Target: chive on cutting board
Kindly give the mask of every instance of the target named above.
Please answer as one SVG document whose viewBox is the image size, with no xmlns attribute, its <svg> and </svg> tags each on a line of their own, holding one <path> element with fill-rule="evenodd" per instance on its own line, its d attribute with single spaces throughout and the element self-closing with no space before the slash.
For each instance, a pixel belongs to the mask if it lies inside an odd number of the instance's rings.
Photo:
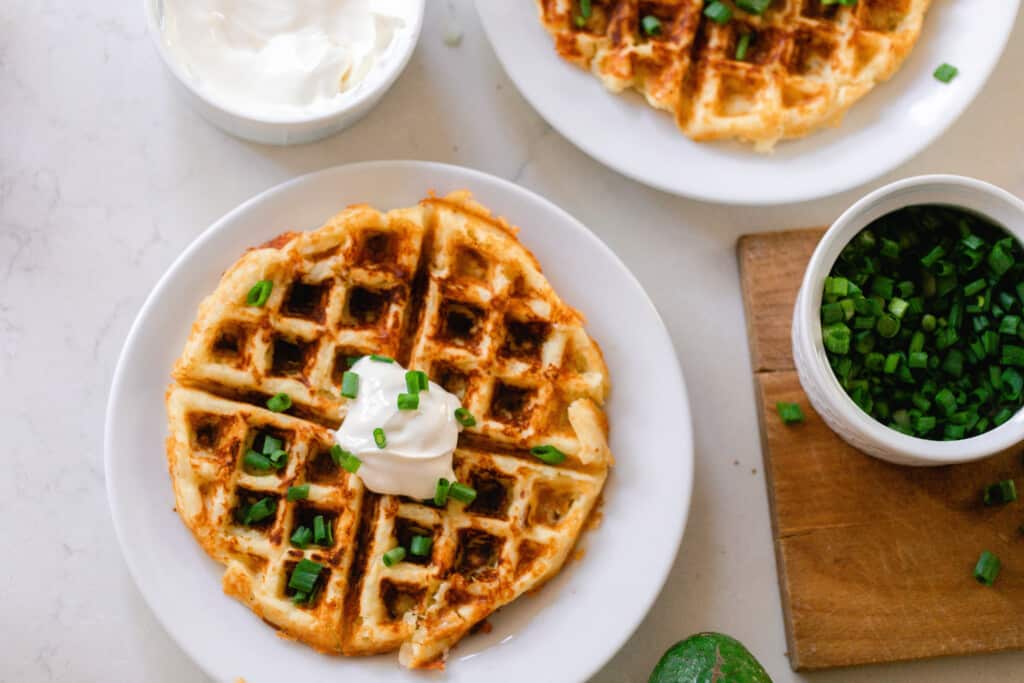
<svg viewBox="0 0 1024 683">
<path fill-rule="evenodd" d="M 738 255 L 763 446 L 763 454 L 790 664 L 797 671 L 1024 648 L 1024 537 L 1017 530 L 1024 522 L 1024 499 L 1002 507 L 986 508 L 980 500 L 984 485 L 1011 477 L 1024 491 L 1024 466 L 1019 449 L 978 463 L 934 468 L 899 467 L 864 455 L 835 436 L 814 411 L 800 386 L 791 356 L 790 333 L 793 305 L 807 263 L 824 230 L 814 229 L 743 236 L 738 242 Z M 987 548 L 1002 559 L 1002 571 L 993 587 L 980 586 L 971 575 L 980 553 Z M 777 401 L 797 402 L 807 417 L 805 424 L 785 426 L 775 413 Z"/>
</svg>

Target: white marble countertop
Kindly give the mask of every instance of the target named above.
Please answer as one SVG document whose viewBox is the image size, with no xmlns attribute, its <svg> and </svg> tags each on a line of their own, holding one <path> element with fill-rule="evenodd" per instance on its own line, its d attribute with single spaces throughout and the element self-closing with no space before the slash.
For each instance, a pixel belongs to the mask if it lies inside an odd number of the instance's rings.
<svg viewBox="0 0 1024 683">
<path fill-rule="evenodd" d="M 369 118 L 337 137 L 312 146 L 279 150 L 240 142 L 205 124 L 176 97 L 145 32 L 140 3 L 3 0 L 0 7 L 0 417 L 6 475 L 0 478 L 0 536 L 9 540 L 0 585 L 0 681 L 205 681 L 205 677 L 160 628 L 126 572 L 108 513 L 102 466 L 103 419 L 112 371 L 127 330 L 148 291 L 176 255 L 213 220 L 252 195 L 299 174 L 355 160 L 412 157 L 461 164 L 514 180 L 569 210 L 606 241 L 638 276 L 667 322 L 688 381 L 696 422 L 697 478 L 688 530 L 667 587 L 639 631 L 594 680 L 641 683 L 666 646 L 697 630 L 721 630 L 735 635 L 757 653 L 777 682 L 845 683 L 884 680 L 944 682 L 1020 680 L 1024 653 L 971 657 L 805 675 L 792 674 L 787 662 L 734 246 L 741 233 L 827 223 L 868 188 L 815 202 L 778 208 L 730 208 L 674 198 L 629 181 L 586 157 L 541 121 L 503 74 L 467 0 L 431 0 L 421 44 L 404 75 Z M 1023 19 L 988 87 L 952 130 L 923 154 L 872 185 L 923 172 L 955 172 L 982 178 L 1024 195 L 1024 95 L 1018 67 L 1024 62 Z M 451 20 L 465 31 L 460 47 L 442 42 L 443 26 Z"/>
</svg>

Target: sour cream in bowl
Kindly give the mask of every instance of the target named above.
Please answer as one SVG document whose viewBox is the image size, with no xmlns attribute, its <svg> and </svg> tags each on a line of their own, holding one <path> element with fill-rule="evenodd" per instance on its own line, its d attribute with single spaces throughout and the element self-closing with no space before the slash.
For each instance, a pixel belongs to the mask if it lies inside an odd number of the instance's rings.
<svg viewBox="0 0 1024 683">
<path fill-rule="evenodd" d="M 211 122 L 238 137 L 269 144 L 298 144 L 310 142 L 340 131 L 368 112 L 398 77 L 411 56 L 422 25 L 424 0 L 146 0 L 148 25 L 164 61 L 198 111 Z"/>
</svg>

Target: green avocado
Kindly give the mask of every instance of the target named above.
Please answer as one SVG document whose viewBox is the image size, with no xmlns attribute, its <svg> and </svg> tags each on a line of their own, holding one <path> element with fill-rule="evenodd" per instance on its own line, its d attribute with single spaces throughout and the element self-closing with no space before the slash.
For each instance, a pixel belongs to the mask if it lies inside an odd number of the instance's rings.
<svg viewBox="0 0 1024 683">
<path fill-rule="evenodd" d="M 648 683 L 772 683 L 771 679 L 757 660 L 740 642 L 724 634 L 706 632 L 694 635 L 674 645 L 666 651 L 654 669 Z"/>
</svg>

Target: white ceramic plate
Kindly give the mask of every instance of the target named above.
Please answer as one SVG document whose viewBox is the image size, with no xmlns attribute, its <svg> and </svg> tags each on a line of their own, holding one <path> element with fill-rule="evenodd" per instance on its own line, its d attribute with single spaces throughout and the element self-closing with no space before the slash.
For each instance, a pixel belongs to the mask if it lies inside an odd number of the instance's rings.
<svg viewBox="0 0 1024 683">
<path fill-rule="evenodd" d="M 540 24 L 535 3 L 528 0 L 503 1 L 477 0 L 476 6 L 486 32 L 506 72 L 526 98 L 554 128 L 593 158 L 637 181 L 674 194 L 730 204 L 774 204 L 808 200 L 850 189 L 889 171 L 915 155 L 947 129 L 974 98 L 994 68 L 1013 27 L 1021 0 L 934 0 L 918 42 L 898 73 L 854 105 L 839 129 L 825 129 L 798 141 L 780 142 L 772 154 L 759 154 L 736 142 L 695 143 L 678 131 L 670 115 L 652 109 L 635 93 L 616 95 L 607 91 L 593 75 L 557 57 L 552 39 Z M 959 67 L 960 75 L 946 86 L 933 78 L 933 70 L 945 61 Z"/>
<path fill-rule="evenodd" d="M 287 680 L 424 681 L 422 675 L 400 670 L 396 655 L 352 659 L 319 655 L 307 647 L 283 641 L 248 609 L 221 592 L 221 568 L 204 554 L 177 516 L 163 449 L 166 427 L 163 399 L 173 361 L 180 353 L 201 298 L 214 289 L 221 274 L 248 246 L 258 244 L 287 229 L 313 229 L 349 203 L 366 202 L 383 209 L 412 205 L 432 190 L 470 189 L 482 203 L 521 227 L 521 239 L 536 255 L 558 293 L 587 316 L 589 332 L 601 343 L 613 382 L 609 409 L 612 448 L 618 460 L 606 487 L 602 524 L 584 537 L 585 554 L 537 594 L 525 596 L 491 618 L 493 632 L 469 637 L 452 652 L 444 681 L 523 681 L 543 672 L 545 680 L 580 681 L 594 673 L 632 634 L 657 596 L 673 562 L 687 517 L 693 478 L 692 424 L 682 376 L 668 333 L 643 289 L 616 256 L 579 222 L 549 202 L 506 181 L 466 169 L 433 163 L 388 161 L 338 167 L 296 179 L 255 197 L 219 220 L 190 245 L 165 274 L 143 306 L 129 334 L 115 373 L 107 410 L 105 459 L 108 493 L 115 526 L 127 564 L 142 593 L 169 633 L 202 668 L 218 680 L 233 681 L 240 676 L 250 683 Z"/>
</svg>

